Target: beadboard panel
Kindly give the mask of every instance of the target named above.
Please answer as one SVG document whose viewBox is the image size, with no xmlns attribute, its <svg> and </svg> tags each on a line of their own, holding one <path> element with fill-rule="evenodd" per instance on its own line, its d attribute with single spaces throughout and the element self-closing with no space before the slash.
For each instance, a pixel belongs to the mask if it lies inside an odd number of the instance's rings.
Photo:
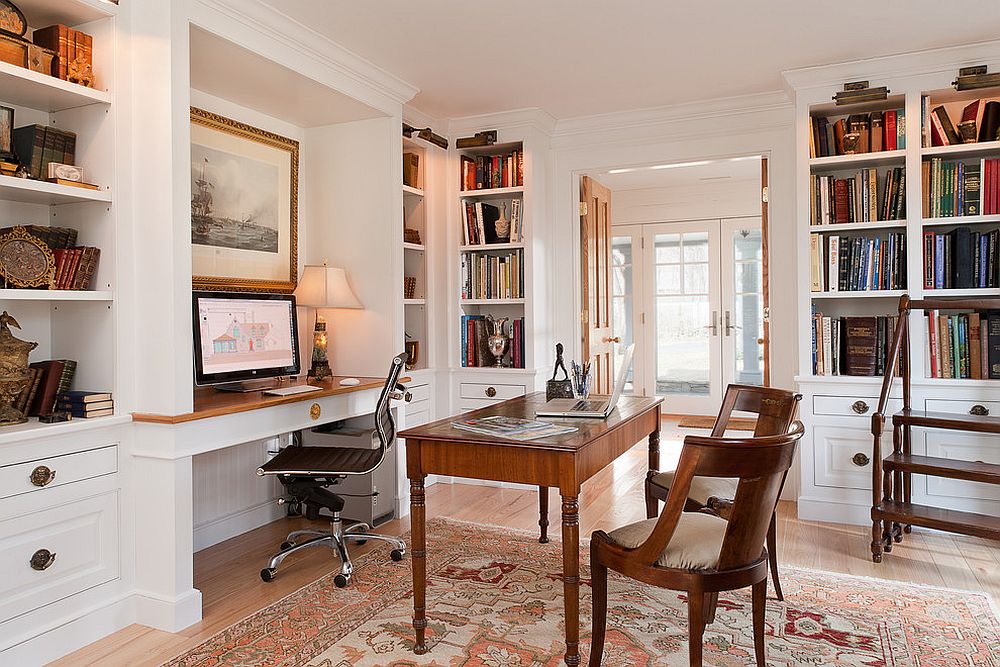
<svg viewBox="0 0 1000 667">
<path fill-rule="evenodd" d="M 247 443 L 198 455 L 193 458 L 193 507 L 194 547 L 197 551 L 280 518 L 284 513 L 282 508 L 275 503 L 281 493 L 280 485 L 274 477 L 262 478 L 256 475 L 256 469 L 269 458 L 268 451 L 276 452 L 281 439 L 272 438 Z"/>
</svg>

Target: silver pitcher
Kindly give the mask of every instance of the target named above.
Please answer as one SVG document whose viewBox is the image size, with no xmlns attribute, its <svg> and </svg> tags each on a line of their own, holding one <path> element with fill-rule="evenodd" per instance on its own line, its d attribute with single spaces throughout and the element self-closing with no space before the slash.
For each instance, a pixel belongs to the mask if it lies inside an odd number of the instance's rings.
<svg viewBox="0 0 1000 667">
<path fill-rule="evenodd" d="M 494 366 L 497 368 L 503 368 L 503 359 L 507 352 L 509 347 L 509 337 L 506 332 L 506 325 L 509 318 L 505 317 L 497 319 L 488 314 L 486 320 L 491 332 L 487 339 L 487 345 L 490 352 L 496 359 Z"/>
</svg>

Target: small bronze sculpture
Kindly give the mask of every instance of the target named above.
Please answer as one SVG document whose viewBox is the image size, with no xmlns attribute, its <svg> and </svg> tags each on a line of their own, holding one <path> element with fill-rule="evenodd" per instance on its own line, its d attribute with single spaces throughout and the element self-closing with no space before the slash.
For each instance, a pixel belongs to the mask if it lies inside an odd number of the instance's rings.
<svg viewBox="0 0 1000 667">
<path fill-rule="evenodd" d="M 38 346 L 38 342 L 29 342 L 16 338 L 10 330 L 10 326 L 20 329 L 20 324 L 4 310 L 0 318 L 0 425 L 18 424 L 28 421 L 26 416 L 12 404 L 27 386 L 29 380 L 28 367 L 29 353 Z"/>
<path fill-rule="evenodd" d="M 546 382 L 546 400 L 551 400 L 555 398 L 574 398 L 573 387 L 566 367 L 563 360 L 563 347 L 562 343 L 556 343 L 556 360 L 554 366 L 552 379 Z M 557 374 L 560 368 L 565 376 L 562 380 L 556 380 Z"/>
</svg>

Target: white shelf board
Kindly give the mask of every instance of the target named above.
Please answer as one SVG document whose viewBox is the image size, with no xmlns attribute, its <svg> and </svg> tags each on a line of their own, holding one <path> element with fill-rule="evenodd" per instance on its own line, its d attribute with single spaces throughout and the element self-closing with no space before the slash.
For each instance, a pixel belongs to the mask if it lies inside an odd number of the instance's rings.
<svg viewBox="0 0 1000 667">
<path fill-rule="evenodd" d="M 409 243 L 405 242 L 403 244 L 403 249 L 412 251 L 417 252 L 424 252 L 426 247 L 422 244 Z"/>
<path fill-rule="evenodd" d="M 906 293 L 906 290 L 872 290 L 870 291 L 848 291 L 826 292 L 811 292 L 809 296 L 813 299 L 842 299 L 865 298 L 897 298 Z"/>
<path fill-rule="evenodd" d="M 845 223 L 825 225 L 809 225 L 810 233 L 818 233 L 848 231 L 862 231 L 886 229 L 905 229 L 906 225 L 906 220 L 900 220 L 896 221 L 885 221 L 862 223 Z"/>
<path fill-rule="evenodd" d="M 474 190 L 469 190 L 460 192 L 460 199 L 472 199 L 485 198 L 508 197 L 523 194 L 524 190 L 523 186 L 515 186 L 517 187 L 497 188 Z"/>
<path fill-rule="evenodd" d="M 463 305 L 521 305 L 525 303 L 525 299 L 461 299 L 460 302 Z"/>
<path fill-rule="evenodd" d="M 962 297 L 970 299 L 974 299 L 985 296 L 1000 296 L 1000 289 L 996 288 L 971 288 L 967 289 L 924 289 L 923 294 L 924 298 L 946 297 Z"/>
<path fill-rule="evenodd" d="M 417 197 L 424 197 L 424 190 L 409 186 L 405 185 L 402 185 L 402 190 L 405 197 L 407 195 Z"/>
<path fill-rule="evenodd" d="M 62 23 L 72 27 L 85 23 L 117 15 L 119 6 L 100 0 L 22 0 L 17 3 L 19 7 L 23 11 L 30 26 L 39 27 Z"/>
<path fill-rule="evenodd" d="M 898 162 L 901 166 L 905 160 L 906 150 L 895 150 L 893 151 L 885 151 L 832 156 L 813 158 L 809 159 L 809 165 L 812 171 L 831 169 L 841 169 L 871 167 L 888 162 Z"/>
<path fill-rule="evenodd" d="M 921 149 L 921 155 L 924 157 L 951 157 L 988 156 L 992 154 L 1000 154 L 1000 141 L 987 142 L 933 147 L 926 147 Z"/>
<path fill-rule="evenodd" d="M 1000 380 L 994 379 L 977 379 L 967 378 L 963 379 L 955 378 L 931 378 L 926 377 L 918 379 L 921 382 L 939 386 L 952 387 L 970 387 L 975 388 L 979 387 L 992 388 L 997 388 L 1000 384 Z"/>
<path fill-rule="evenodd" d="M 63 185 L 41 181 L 0 175 L 0 200 L 14 201 L 23 203 L 53 205 L 84 202 L 111 202 L 112 198 L 109 190 L 94 190 Z"/>
<path fill-rule="evenodd" d="M 404 297 L 403 301 L 404 305 L 425 305 L 427 299 L 421 298 L 405 299 Z"/>
<path fill-rule="evenodd" d="M 800 384 L 815 383 L 842 383 L 868 385 L 881 385 L 883 381 L 883 376 L 852 376 L 830 375 L 801 375 L 794 378 L 795 382 Z M 900 381 L 897 377 L 893 379 L 894 384 Z"/>
<path fill-rule="evenodd" d="M 467 253 L 473 252 L 494 251 L 521 249 L 525 248 L 524 243 L 502 243 L 498 244 L 464 245 L 460 247 L 460 252 Z"/>
<path fill-rule="evenodd" d="M 46 438 L 98 428 L 104 428 L 116 425 L 128 423 L 132 421 L 131 415 L 108 415 L 110 416 L 87 419 L 75 418 L 69 421 L 50 424 L 40 423 L 37 418 L 32 418 L 26 423 L 0 427 L 0 446 L 13 443 L 20 443 L 31 439 Z"/>
<path fill-rule="evenodd" d="M 4 62 L 0 62 L 0 99 L 6 103 L 48 112 L 54 112 L 96 104 L 110 105 L 112 100 L 110 93 L 61 80 L 57 78 Z"/>
<path fill-rule="evenodd" d="M 534 375 L 536 373 L 535 369 L 512 368 L 506 367 L 498 368 L 494 366 L 478 367 L 467 367 L 459 366 L 452 369 L 455 372 L 470 372 L 497 373 L 522 374 L 530 374 Z"/>
<path fill-rule="evenodd" d="M 0 300 L 62 301 L 114 301 L 114 295 L 113 291 L 94 291 L 23 289 L 0 289 Z"/>
<path fill-rule="evenodd" d="M 959 216 L 932 218 L 924 218 L 922 222 L 924 226 L 933 226 L 954 225 L 958 226 L 965 225 L 973 225 L 995 223 L 1000 223 L 1000 215 L 982 215 L 978 216 Z"/>
</svg>

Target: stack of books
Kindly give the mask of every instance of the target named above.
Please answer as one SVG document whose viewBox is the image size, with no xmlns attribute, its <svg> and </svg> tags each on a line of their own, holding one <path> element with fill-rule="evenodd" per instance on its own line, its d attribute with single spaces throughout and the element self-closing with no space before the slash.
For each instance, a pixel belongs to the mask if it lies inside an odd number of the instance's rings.
<svg viewBox="0 0 1000 667">
<path fill-rule="evenodd" d="M 997 181 L 1000 164 L 998 159 L 984 159 L 977 162 L 952 162 L 934 158 L 922 162 L 922 213 L 925 218 L 968 216 L 1000 213 L 1000 185 Z"/>
<path fill-rule="evenodd" d="M 14 406 L 24 414 L 31 416 L 48 416 L 55 411 L 56 398 L 59 393 L 67 391 L 71 388 L 77 366 L 77 361 L 66 359 L 59 359 L 31 363 L 28 370 L 30 380 L 28 384 L 14 401 Z"/>
<path fill-rule="evenodd" d="M 461 191 L 468 191 L 523 186 L 523 152 L 518 149 L 507 154 L 489 155 L 475 157 L 461 156 Z"/>
<path fill-rule="evenodd" d="M 958 379 L 1000 379 L 1000 312 L 995 311 L 946 314 L 934 309 L 924 314 L 926 333 L 925 359 L 928 377 Z"/>
<path fill-rule="evenodd" d="M 89 290 L 98 267 L 101 252 L 99 248 L 76 245 L 78 233 L 75 229 L 64 227 L 47 227 L 35 225 L 24 226 L 26 232 L 44 243 L 51 249 L 55 259 L 55 271 L 49 288 L 60 290 Z M 0 229 L 0 233 L 7 233 L 14 228 Z"/>
<path fill-rule="evenodd" d="M 944 105 L 934 105 L 928 96 L 923 96 L 921 109 L 923 142 L 924 147 L 931 147 L 995 141 L 1000 139 L 1000 101 L 983 99 L 975 100 L 961 107 L 959 124 L 969 124 L 969 136 L 975 138 L 972 142 L 966 141 L 962 134 L 962 129 L 955 123 Z M 959 105 L 955 105 L 954 110 L 957 115 Z"/>
<path fill-rule="evenodd" d="M 465 253 L 461 254 L 461 263 L 462 299 L 519 299 L 524 297 L 523 258 L 522 251 L 518 249 L 505 254 Z"/>
<path fill-rule="evenodd" d="M 811 175 L 810 180 L 810 206 L 811 225 L 821 225 L 900 220 L 905 219 L 905 170 L 901 167 L 887 169 L 880 186 L 876 168 L 862 169 L 854 177 L 842 178 L 826 175 Z"/>
<path fill-rule="evenodd" d="M 997 254 L 997 246 L 1000 241 L 1000 230 L 984 231 L 974 231 L 967 227 L 959 227 L 947 233 L 923 232 L 924 289 L 968 289 L 1000 287 L 1000 265 Z"/>
<path fill-rule="evenodd" d="M 824 117 L 810 117 L 810 157 L 825 157 L 844 154 L 844 134 L 857 132 L 860 136 L 856 153 L 867 153 L 905 149 L 905 117 L 904 108 L 890 110 L 872 112 L 868 114 L 855 114 L 837 119 Z"/>
<path fill-rule="evenodd" d="M 812 354 L 813 374 L 819 376 L 879 376 L 884 375 L 893 337 L 898 318 L 894 316 L 860 317 L 831 317 L 817 311 L 814 305 L 812 324 Z"/>
<path fill-rule="evenodd" d="M 821 234 L 810 234 L 811 278 L 811 292 L 843 292 L 906 289 L 906 236 L 904 232 L 889 233 L 885 237 L 849 236 L 830 236 L 825 239 Z"/>
<path fill-rule="evenodd" d="M 114 415 L 114 404 L 111 392 L 81 391 L 67 391 L 59 394 L 56 401 L 56 410 L 62 412 L 69 412 L 74 419 L 79 418 L 86 419 Z"/>
</svg>

